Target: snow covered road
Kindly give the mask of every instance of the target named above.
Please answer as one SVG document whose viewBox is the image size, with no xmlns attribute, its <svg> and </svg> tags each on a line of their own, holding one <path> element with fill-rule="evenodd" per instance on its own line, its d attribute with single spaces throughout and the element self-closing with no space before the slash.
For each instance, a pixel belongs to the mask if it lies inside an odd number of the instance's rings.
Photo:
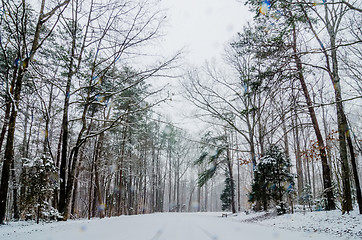
<svg viewBox="0 0 362 240">
<path fill-rule="evenodd" d="M 238 222 L 230 218 L 221 218 L 220 214 L 212 213 L 162 213 L 156 214 L 117 217 L 111 218 L 89 220 L 78 220 L 65 222 L 38 224 L 28 224 L 23 222 L 0 226 L 0 240 L 91 240 L 275 240 L 291 240 L 308 239 L 323 240 L 342 239 L 340 238 L 334 238 L 330 235 L 325 234 L 294 232 L 255 224 Z"/>
</svg>

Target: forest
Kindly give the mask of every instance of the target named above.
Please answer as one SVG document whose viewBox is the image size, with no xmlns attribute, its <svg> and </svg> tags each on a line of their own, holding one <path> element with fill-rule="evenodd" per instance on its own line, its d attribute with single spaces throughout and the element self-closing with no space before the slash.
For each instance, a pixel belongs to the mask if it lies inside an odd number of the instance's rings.
<svg viewBox="0 0 362 240">
<path fill-rule="evenodd" d="M 239 211 L 265 211 L 275 208 L 279 214 L 296 211 L 301 205 L 307 211 L 340 210 L 342 215 L 357 207 L 362 215 L 362 199 L 360 181 L 362 177 L 362 28 L 362 5 L 358 1 L 342 0 L 263 0 L 247 0 L 245 4 L 254 17 L 244 28 L 237 30 L 225 49 L 224 65 L 209 63 L 195 67 L 184 67 L 181 50 L 167 57 L 150 52 L 162 37 L 167 13 L 156 0 L 59 0 L 55 1 L 0 0 L 0 76 L 1 80 L 0 107 L 0 222 L 23 220 L 46 221 L 142 214 L 158 212 Z M 178 81 L 186 104 L 195 110 L 191 116 L 205 127 L 192 132 L 182 128 L 157 111 L 157 107 L 172 101 L 173 95 L 166 87 L 154 82 Z"/>
</svg>

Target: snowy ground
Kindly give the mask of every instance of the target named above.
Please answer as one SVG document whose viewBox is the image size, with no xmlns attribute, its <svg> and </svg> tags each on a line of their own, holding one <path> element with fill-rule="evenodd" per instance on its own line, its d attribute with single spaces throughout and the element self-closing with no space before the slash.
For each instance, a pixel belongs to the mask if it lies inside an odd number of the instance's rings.
<svg viewBox="0 0 362 240">
<path fill-rule="evenodd" d="M 7 240 L 109 240 L 113 239 L 122 240 L 229 240 L 237 239 L 268 240 L 287 240 L 309 239 L 322 240 L 345 239 L 362 239 L 362 217 L 355 212 L 347 216 L 341 216 L 340 212 L 334 212 L 315 212 L 304 215 L 300 213 L 275 217 L 265 216 L 259 213 L 246 215 L 242 213 L 226 218 L 221 218 L 221 213 L 166 213 L 132 216 L 126 216 L 102 219 L 84 220 L 77 220 L 64 222 L 44 223 L 37 225 L 31 222 L 21 222 L 0 226 L 0 240 Z"/>
<path fill-rule="evenodd" d="M 292 214 L 287 214 L 280 216 L 276 216 L 272 213 L 258 213 L 250 214 L 240 213 L 236 216 L 229 217 L 234 221 L 255 223 L 262 226 L 267 226 L 307 233 L 326 233 L 330 236 L 340 239 L 362 239 L 362 215 L 358 214 L 358 210 L 356 209 L 349 214 L 342 215 L 340 210 L 324 212 L 326 211 L 312 212 L 299 212 Z"/>
</svg>

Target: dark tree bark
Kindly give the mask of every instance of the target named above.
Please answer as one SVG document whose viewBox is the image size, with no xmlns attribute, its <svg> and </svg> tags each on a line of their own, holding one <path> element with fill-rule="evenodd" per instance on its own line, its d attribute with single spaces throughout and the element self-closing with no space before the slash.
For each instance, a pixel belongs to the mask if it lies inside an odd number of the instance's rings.
<svg viewBox="0 0 362 240">
<path fill-rule="evenodd" d="M 356 196 L 359 208 L 359 213 L 362 214 L 362 200 L 361 187 L 360 185 L 358 172 L 356 162 L 354 150 L 352 141 L 351 136 L 349 131 L 347 130 L 346 136 L 348 145 L 349 147 L 351 157 L 352 169 L 354 177 L 356 190 Z"/>
<path fill-rule="evenodd" d="M 0 135 L 0 153 L 2 150 L 2 148 L 6 133 L 7 127 L 8 129 L 8 124 L 10 115 L 11 105 L 10 99 L 9 99 L 7 95 L 5 98 L 6 104 L 6 108 L 4 117 L 3 121 L 4 120 L 3 126 Z"/>
<path fill-rule="evenodd" d="M 99 137 L 97 143 L 95 153 L 95 168 L 94 166 L 95 174 L 95 185 L 97 192 L 97 199 L 99 207 L 99 216 L 100 218 L 104 218 L 105 214 L 105 210 L 103 206 L 105 206 L 103 200 L 101 188 L 99 173 L 98 168 L 100 156 L 102 152 L 103 145 L 104 133 L 101 133 Z"/>
<path fill-rule="evenodd" d="M 4 160 L 1 179 L 0 192 L 0 224 L 3 224 L 4 222 L 6 211 L 7 198 L 9 182 L 10 174 L 10 167 L 14 160 L 14 150 L 15 130 L 16 120 L 18 112 L 19 103 L 22 85 L 24 71 L 22 68 L 18 68 L 18 72 L 16 80 L 13 99 L 15 100 L 12 104 L 10 117 L 9 121 L 7 138 L 5 152 Z"/>
<path fill-rule="evenodd" d="M 66 201 L 66 169 L 68 162 L 67 163 L 68 153 L 68 139 L 69 137 L 68 122 L 70 91 L 72 80 L 74 73 L 73 69 L 74 67 L 74 59 L 76 44 L 76 38 L 75 34 L 76 30 L 76 25 L 78 24 L 74 24 L 73 31 L 71 53 L 68 73 L 65 94 L 63 110 L 63 115 L 61 128 L 62 130 L 62 146 L 59 178 L 60 178 L 59 200 L 59 204 L 58 209 L 60 213 L 65 213 Z"/>
</svg>

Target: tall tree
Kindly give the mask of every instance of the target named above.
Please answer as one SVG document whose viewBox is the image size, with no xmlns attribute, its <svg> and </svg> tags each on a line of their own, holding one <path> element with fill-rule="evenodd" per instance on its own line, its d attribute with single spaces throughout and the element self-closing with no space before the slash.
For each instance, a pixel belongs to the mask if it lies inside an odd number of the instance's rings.
<svg viewBox="0 0 362 240">
<path fill-rule="evenodd" d="M 58 15 L 58 20 L 59 18 L 58 11 L 63 11 L 70 1 L 71 0 L 64 0 L 54 7 L 49 6 L 50 11 L 46 12 L 45 8 L 46 6 L 45 0 L 41 0 L 41 5 L 38 14 L 38 19 L 35 26 L 35 30 L 31 32 L 27 29 L 27 25 L 30 20 L 27 11 L 28 7 L 26 2 L 24 0 L 19 3 L 12 1 L 7 2 L 3 5 L 13 18 L 16 16 L 21 20 L 20 25 L 13 29 L 15 35 L 16 33 L 20 40 L 17 47 L 17 56 L 11 82 L 12 87 L 10 92 L 12 101 L 11 104 L 11 111 L 8 126 L 3 169 L 2 170 L 2 174 L 0 192 L 0 223 L 2 224 L 4 221 L 6 209 L 7 197 L 9 183 L 10 169 L 11 164 L 14 160 L 14 137 L 20 98 L 24 79 L 28 70 L 30 61 L 32 60 L 35 54 L 52 31 L 58 22 L 57 20 L 44 31 L 45 24 Z M 21 12 L 13 12 L 12 9 L 17 9 L 17 5 L 21 6 Z M 31 39 L 31 48 L 28 49 L 26 40 Z"/>
<path fill-rule="evenodd" d="M 348 160 L 347 145 L 349 146 L 351 160 L 357 191 L 357 199 L 359 206 L 360 213 L 362 213 L 362 198 L 358 175 L 356 166 L 356 162 L 353 144 L 349 132 L 349 128 L 346 115 L 344 111 L 340 76 L 339 72 L 338 49 L 337 40 L 338 42 L 338 35 L 342 30 L 341 26 L 342 20 L 345 16 L 350 8 L 349 6 L 342 3 L 338 3 L 333 0 L 331 5 L 327 4 L 323 4 L 324 8 L 324 16 L 318 9 L 312 8 L 311 9 L 325 26 L 328 36 L 328 41 L 329 49 L 324 45 L 314 26 L 306 9 L 301 4 L 301 8 L 307 20 L 308 24 L 319 44 L 325 59 L 325 66 L 321 67 L 323 69 L 327 72 L 333 86 L 334 91 L 337 116 L 337 121 L 339 141 L 339 150 L 342 167 L 343 194 L 342 209 L 342 213 L 348 212 L 353 209 L 352 202 L 350 180 L 349 175 L 350 173 Z M 345 44 L 356 44 L 349 42 Z"/>
</svg>

